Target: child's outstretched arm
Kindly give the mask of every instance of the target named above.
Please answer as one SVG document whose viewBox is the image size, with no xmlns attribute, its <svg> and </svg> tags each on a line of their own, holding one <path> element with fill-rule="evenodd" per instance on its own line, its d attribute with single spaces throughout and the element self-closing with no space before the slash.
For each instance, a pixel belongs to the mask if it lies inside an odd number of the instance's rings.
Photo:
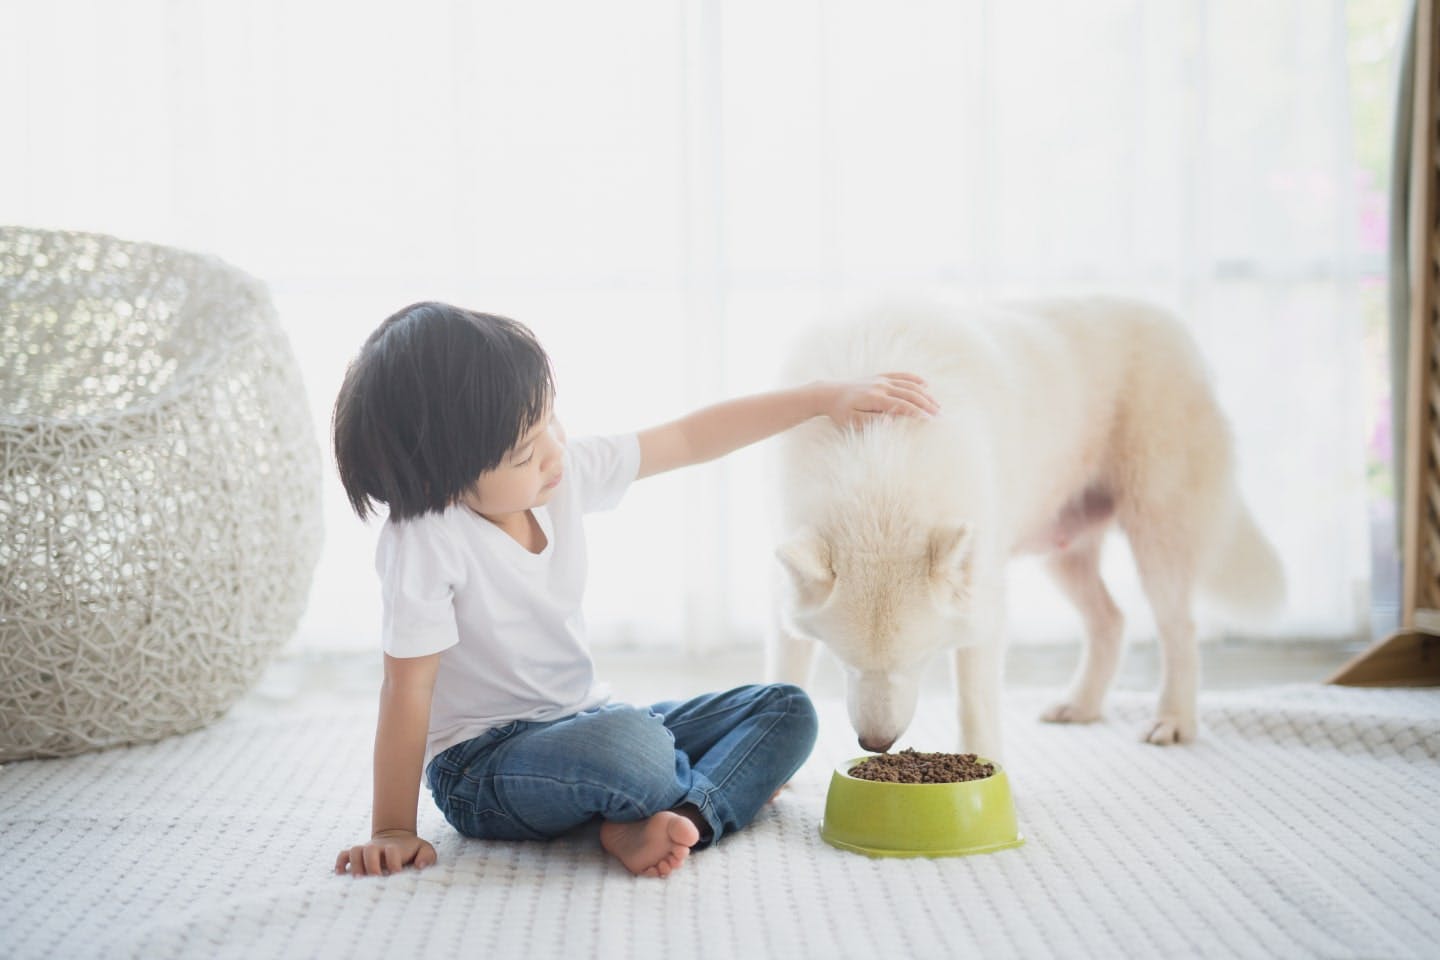
<svg viewBox="0 0 1440 960">
<path fill-rule="evenodd" d="M 416 834 L 418 793 L 428 728 L 431 700 L 440 653 L 414 658 L 397 658 L 385 655 L 385 677 L 382 685 L 374 754 L 372 840 L 340 852 L 335 865 L 335 873 L 345 874 L 347 865 L 352 876 L 389 874 L 412 862 L 418 869 L 435 864 L 437 857 L 433 846 Z"/>
<path fill-rule="evenodd" d="M 638 433 L 641 457 L 638 477 L 643 477 L 710 460 L 781 432 L 815 416 L 827 415 L 841 425 L 856 425 L 880 415 L 925 416 L 940 412 L 921 377 L 907 373 L 888 373 L 865 381 L 819 382 L 800 387 L 738 398 L 702 409 L 680 419 Z"/>
</svg>

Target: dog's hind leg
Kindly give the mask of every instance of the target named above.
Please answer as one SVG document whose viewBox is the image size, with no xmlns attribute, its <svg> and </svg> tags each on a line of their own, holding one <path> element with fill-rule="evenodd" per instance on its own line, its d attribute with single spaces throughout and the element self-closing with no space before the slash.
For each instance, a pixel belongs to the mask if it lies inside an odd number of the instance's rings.
<svg viewBox="0 0 1440 960">
<path fill-rule="evenodd" d="M 1086 642 L 1081 659 L 1064 700 L 1048 708 L 1040 717 L 1045 722 L 1089 723 L 1100 718 L 1105 697 L 1116 673 L 1122 652 L 1124 619 L 1101 578 L 1099 569 L 1105 526 L 1091 528 L 1064 549 L 1048 558 L 1047 568 L 1056 583 L 1081 614 L 1086 632 Z"/>
<path fill-rule="evenodd" d="M 1161 517 L 1156 517 L 1157 522 L 1135 525 L 1129 537 L 1142 586 L 1155 617 L 1162 658 L 1162 685 L 1155 719 L 1145 732 L 1143 739 L 1151 743 L 1165 745 L 1193 741 L 1197 732 L 1199 659 L 1192 608 L 1196 568 L 1195 557 L 1186 540 L 1173 524 L 1166 528 Z"/>
</svg>

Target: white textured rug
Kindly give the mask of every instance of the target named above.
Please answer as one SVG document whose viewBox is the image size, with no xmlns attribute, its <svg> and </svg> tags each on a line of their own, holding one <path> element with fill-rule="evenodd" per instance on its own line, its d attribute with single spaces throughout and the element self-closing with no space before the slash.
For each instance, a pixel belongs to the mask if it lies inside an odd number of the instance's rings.
<svg viewBox="0 0 1440 960">
<path fill-rule="evenodd" d="M 1203 740 L 1188 748 L 1160 749 L 1135 742 L 1150 698 L 1118 693 L 1105 723 L 1076 729 L 1035 723 L 1044 694 L 1012 690 L 1008 710 L 1009 761 L 1026 846 L 981 857 L 938 860 L 873 860 L 831 849 L 817 835 L 830 765 L 856 753 L 841 703 L 821 702 L 821 744 L 790 790 L 749 829 L 695 856 L 669 881 L 635 879 L 599 851 L 593 831 L 548 844 L 489 844 L 462 840 L 425 804 L 420 828 L 437 846 L 441 863 L 425 872 L 359 880 L 330 874 L 337 851 L 367 834 L 372 712 L 349 704 L 265 714 L 251 705 L 207 730 L 152 746 L 0 767 L 0 957 L 636 957 L 1180 957 L 1434 957 L 1440 946 L 1440 691 L 1378 691 L 1292 686 L 1202 696 Z M 905 742 L 922 749 L 951 750 L 954 728 L 945 698 L 931 698 Z"/>
</svg>

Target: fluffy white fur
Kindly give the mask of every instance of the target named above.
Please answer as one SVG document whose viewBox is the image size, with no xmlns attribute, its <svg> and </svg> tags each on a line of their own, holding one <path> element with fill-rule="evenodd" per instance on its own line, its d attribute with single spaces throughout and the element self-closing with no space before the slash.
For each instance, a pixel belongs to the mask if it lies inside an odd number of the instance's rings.
<svg viewBox="0 0 1440 960">
<path fill-rule="evenodd" d="M 1051 574 L 1082 615 L 1089 642 L 1067 697 L 1043 715 L 1049 721 L 1085 722 L 1097 719 L 1120 658 L 1123 619 L 1098 573 L 1104 532 L 1117 524 L 1129 540 L 1163 649 L 1163 681 L 1156 715 L 1144 738 L 1157 745 L 1188 741 L 1196 735 L 1198 657 L 1191 605 L 1197 588 L 1242 618 L 1262 615 L 1279 605 L 1285 592 L 1279 563 L 1237 494 L 1231 438 L 1194 344 L 1175 320 L 1149 304 L 1098 298 L 961 309 L 931 305 L 893 306 L 812 330 L 797 343 L 786 377 L 791 382 L 909 371 L 923 376 L 943 410 L 935 419 L 878 418 L 858 430 L 841 430 L 822 417 L 789 432 L 782 441 L 782 566 L 788 574 L 770 666 L 771 677 L 802 683 L 808 680 L 816 639 L 825 642 L 846 666 L 849 715 L 864 749 L 885 750 L 904 732 L 913 715 L 920 678 L 942 648 L 954 648 L 962 749 L 998 759 L 1003 749 L 998 706 L 1003 664 L 1005 565 L 1018 552 L 1044 552 Z"/>
</svg>

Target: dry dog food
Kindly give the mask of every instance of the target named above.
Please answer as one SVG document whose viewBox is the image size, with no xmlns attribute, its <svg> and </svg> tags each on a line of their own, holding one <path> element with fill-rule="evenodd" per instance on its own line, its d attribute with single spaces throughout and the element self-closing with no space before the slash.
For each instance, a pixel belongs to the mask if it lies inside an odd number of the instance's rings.
<svg viewBox="0 0 1440 960">
<path fill-rule="evenodd" d="M 908 748 L 894 754 L 881 754 L 870 757 L 850 768 L 849 774 L 854 777 L 875 781 L 906 783 L 949 783 L 983 779 L 994 774 L 994 765 L 978 759 L 976 754 L 922 753 Z"/>
</svg>

